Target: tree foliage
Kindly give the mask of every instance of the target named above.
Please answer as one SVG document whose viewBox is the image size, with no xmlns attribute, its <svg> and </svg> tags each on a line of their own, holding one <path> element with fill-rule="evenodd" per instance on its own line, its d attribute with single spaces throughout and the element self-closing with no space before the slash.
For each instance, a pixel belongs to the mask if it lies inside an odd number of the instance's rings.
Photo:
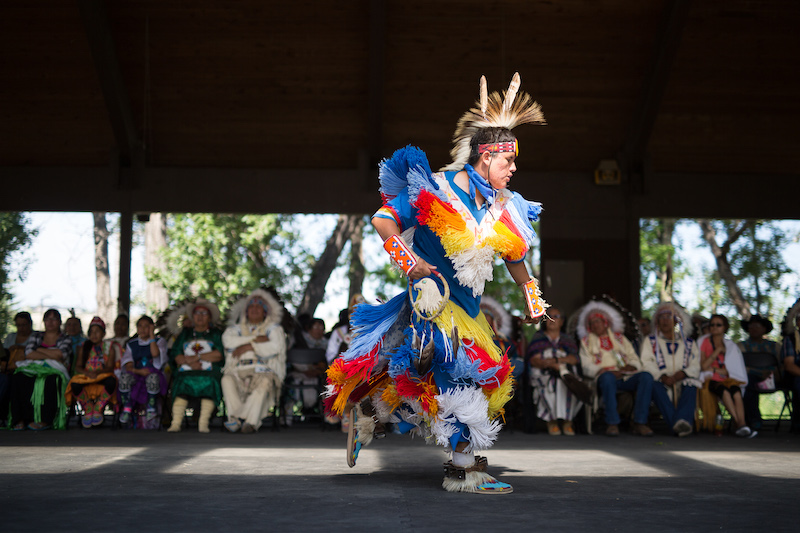
<svg viewBox="0 0 800 533">
<path fill-rule="evenodd" d="M 740 318 L 749 318 L 750 314 L 760 314 L 770 316 L 776 311 L 780 312 L 783 302 L 776 299 L 785 289 L 784 277 L 792 271 L 785 262 L 782 252 L 792 237 L 774 221 L 754 220 L 717 220 L 715 221 L 700 221 L 714 241 L 705 238 L 713 252 L 717 246 L 723 254 L 728 266 L 718 267 L 715 279 L 720 281 L 727 288 L 714 303 L 723 308 L 735 308 Z"/>
<path fill-rule="evenodd" d="M 673 241 L 674 231 L 679 223 L 674 219 L 642 219 L 640 225 L 640 293 L 642 301 L 642 310 L 647 311 L 653 308 L 662 301 L 673 300 L 673 293 L 676 283 L 685 277 L 686 271 L 683 263 L 676 251 L 676 247 Z"/>
<path fill-rule="evenodd" d="M 298 245 L 299 229 L 294 217 L 289 215 L 174 214 L 170 218 L 167 229 L 166 269 L 162 271 L 149 270 L 146 274 L 149 280 L 159 280 L 166 288 L 172 302 L 191 297 L 201 296 L 224 305 L 235 297 L 260 286 L 274 286 L 287 304 L 297 306 L 302 295 L 314 260 L 312 253 Z"/>
<path fill-rule="evenodd" d="M 30 227 L 30 221 L 25 213 L 15 212 L 0 212 L 0 336 L 5 336 L 7 327 L 11 319 L 11 308 L 12 294 L 10 288 L 10 282 L 15 276 L 20 281 L 24 281 L 28 265 L 21 260 L 20 252 L 31 245 L 33 239 L 39 232 L 35 229 Z"/>
</svg>

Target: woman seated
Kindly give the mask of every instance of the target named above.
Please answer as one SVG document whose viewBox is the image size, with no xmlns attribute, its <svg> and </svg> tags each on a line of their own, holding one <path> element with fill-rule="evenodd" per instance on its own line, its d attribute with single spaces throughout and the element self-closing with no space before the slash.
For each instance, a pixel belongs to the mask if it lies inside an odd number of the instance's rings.
<svg viewBox="0 0 800 533">
<path fill-rule="evenodd" d="M 548 434 L 553 435 L 575 436 L 575 432 L 572 421 L 583 404 L 568 388 L 562 376 L 568 373 L 576 377 L 579 360 L 577 346 L 573 338 L 562 331 L 565 321 L 561 311 L 552 306 L 548 311 L 549 319 L 542 321 L 540 329 L 533 337 L 528 347 L 528 360 L 531 367 L 530 371 L 533 400 L 537 410 L 537 416 L 547 422 Z"/>
<path fill-rule="evenodd" d="M 170 353 L 170 362 L 175 370 L 172 391 L 173 398 L 172 419 L 168 432 L 180 432 L 189 400 L 196 399 L 200 400 L 200 414 L 198 420 L 198 432 L 209 433 L 209 420 L 222 400 L 220 380 L 224 359 L 221 332 L 216 326 L 220 318 L 220 312 L 216 305 L 202 298 L 187 305 L 186 311 L 192 319 L 193 327 L 184 329 L 177 337 Z"/>
<path fill-rule="evenodd" d="M 114 397 L 117 385 L 117 380 L 114 374 L 114 369 L 121 354 L 121 348 L 117 343 L 110 340 L 104 341 L 106 330 L 105 322 L 98 317 L 93 317 L 88 330 L 89 337 L 78 352 L 78 356 L 75 366 L 75 374 L 67 386 L 66 395 L 67 405 L 71 405 L 76 398 L 83 408 L 82 426 L 86 428 L 102 424 L 105 405 Z"/>
<path fill-rule="evenodd" d="M 33 332 L 28 339 L 25 350 L 25 360 L 17 361 L 17 369 L 11 380 L 11 425 L 13 430 L 22 430 L 26 429 L 41 430 L 52 428 L 61 429 L 65 428 L 66 412 L 64 393 L 69 377 L 68 369 L 71 352 L 71 343 L 69 337 L 61 333 L 61 314 L 55 309 L 50 309 L 44 313 L 45 332 Z"/>
<path fill-rule="evenodd" d="M 4 353 L 0 360 L 0 427 L 6 427 L 6 419 L 9 409 L 9 396 L 11 377 L 17 369 L 16 363 L 21 360 L 25 360 L 25 348 L 28 340 L 33 330 L 33 322 L 30 313 L 26 312 L 20 312 L 15 315 L 14 320 L 16 332 L 9 332 L 3 343 Z"/>
<path fill-rule="evenodd" d="M 222 338 L 227 357 L 221 382 L 227 411 L 227 420 L 224 425 L 231 432 L 256 433 L 270 409 L 277 406 L 282 383 L 286 372 L 286 335 L 281 323 L 284 315 L 282 306 L 274 296 L 265 290 L 258 289 L 232 306 L 230 325 L 225 331 Z"/>
<path fill-rule="evenodd" d="M 725 337 L 729 327 L 728 319 L 722 315 L 716 314 L 711 316 L 709 323 L 710 333 L 699 338 L 698 342 L 701 354 L 701 374 L 700 379 L 704 381 L 704 388 L 719 398 L 732 417 L 736 428 L 735 432 L 736 436 L 751 438 L 757 435 L 757 431 L 753 431 L 746 425 L 742 393 L 748 382 L 747 373 L 742 354 L 737 345 Z M 716 406 L 703 405 L 704 417 L 710 417 L 712 410 L 716 410 Z"/>
<path fill-rule="evenodd" d="M 119 384 L 119 390 L 123 408 L 119 422 L 125 426 L 131 422 L 133 409 L 137 406 L 145 406 L 145 418 L 140 427 L 155 430 L 158 426 L 158 398 L 166 396 L 168 385 L 163 370 L 168 360 L 166 342 L 163 338 L 155 336 L 155 324 L 151 317 L 144 315 L 136 322 L 137 335 L 126 343 L 125 351 L 122 357 Z"/>
</svg>

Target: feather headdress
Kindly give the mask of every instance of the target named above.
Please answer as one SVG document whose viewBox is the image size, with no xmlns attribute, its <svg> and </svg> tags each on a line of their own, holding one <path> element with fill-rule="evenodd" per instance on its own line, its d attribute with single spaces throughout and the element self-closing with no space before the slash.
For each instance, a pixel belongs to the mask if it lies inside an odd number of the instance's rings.
<svg viewBox="0 0 800 533">
<path fill-rule="evenodd" d="M 161 325 L 167 329 L 172 335 L 176 335 L 180 334 L 183 328 L 183 322 L 185 318 L 191 319 L 193 312 L 196 307 L 202 307 L 208 310 L 210 314 L 210 327 L 218 326 L 220 322 L 220 311 L 217 305 L 203 298 L 198 298 L 194 300 L 179 302 L 165 312 L 157 321 L 157 328 Z"/>
<path fill-rule="evenodd" d="M 497 92 L 488 93 L 487 84 L 485 76 L 481 77 L 479 99 L 476 103 L 477 107 L 473 107 L 462 116 L 458 123 L 453 140 L 455 145 L 451 151 L 453 162 L 440 170 L 445 171 L 460 171 L 469 160 L 471 139 L 481 129 L 492 127 L 502 127 L 510 130 L 519 125 L 526 124 L 546 124 L 540 105 L 527 93 L 519 91 L 521 80 L 519 74 L 515 73 L 507 90 L 501 95 Z"/>
<path fill-rule="evenodd" d="M 498 301 L 488 296 L 481 296 L 480 308 L 482 312 L 490 314 L 494 320 L 495 327 L 502 336 L 509 338 L 512 332 L 512 323 L 510 314 L 506 310 Z"/>
<path fill-rule="evenodd" d="M 606 303 L 598 301 L 592 301 L 585 305 L 580 312 L 577 325 L 577 330 L 579 338 L 585 337 L 588 333 L 588 320 L 590 316 L 596 313 L 600 313 L 606 316 L 609 324 L 609 328 L 615 333 L 623 333 L 625 328 L 624 321 L 622 316 L 617 309 Z"/>
<path fill-rule="evenodd" d="M 690 317 L 687 311 L 680 305 L 675 302 L 663 302 L 658 305 L 654 311 L 651 326 L 654 336 L 658 330 L 658 319 L 661 314 L 666 313 L 672 313 L 676 321 L 676 327 L 679 323 L 682 331 L 682 335 L 686 337 L 691 337 L 694 328 Z"/>
<path fill-rule="evenodd" d="M 792 335 L 797 331 L 796 323 L 796 319 L 800 311 L 800 297 L 788 310 L 782 322 L 782 332 L 783 336 L 787 336 Z"/>
<path fill-rule="evenodd" d="M 283 307 L 271 293 L 263 289 L 258 288 L 246 296 L 239 299 L 232 305 L 228 315 L 228 324 L 231 326 L 246 322 L 246 318 L 247 308 L 253 299 L 261 299 L 261 304 L 265 310 L 265 323 L 270 324 L 280 324 L 283 317 Z"/>
</svg>

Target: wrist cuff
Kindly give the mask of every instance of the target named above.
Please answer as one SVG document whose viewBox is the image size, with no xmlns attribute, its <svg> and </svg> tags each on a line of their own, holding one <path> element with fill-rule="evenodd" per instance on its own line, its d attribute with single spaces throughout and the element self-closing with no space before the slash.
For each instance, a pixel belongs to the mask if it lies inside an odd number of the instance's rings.
<svg viewBox="0 0 800 533">
<path fill-rule="evenodd" d="M 392 259 L 401 269 L 407 276 L 417 264 L 417 260 L 413 253 L 403 239 L 397 235 L 393 235 L 384 242 L 384 248 Z"/>
</svg>

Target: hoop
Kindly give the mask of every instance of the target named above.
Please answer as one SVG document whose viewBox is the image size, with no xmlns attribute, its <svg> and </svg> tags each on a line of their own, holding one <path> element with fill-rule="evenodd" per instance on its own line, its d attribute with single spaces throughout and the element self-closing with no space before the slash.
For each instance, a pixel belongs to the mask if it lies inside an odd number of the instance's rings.
<svg viewBox="0 0 800 533">
<path fill-rule="evenodd" d="M 416 308 L 412 291 L 412 283 L 409 281 L 408 292 L 412 308 L 419 319 L 430 322 L 437 318 L 444 310 L 450 298 L 450 291 L 448 283 L 442 275 L 437 271 L 433 271 L 431 272 L 440 278 L 444 288 L 444 292 L 441 306 L 429 317 L 424 316 L 420 310 Z"/>
</svg>

